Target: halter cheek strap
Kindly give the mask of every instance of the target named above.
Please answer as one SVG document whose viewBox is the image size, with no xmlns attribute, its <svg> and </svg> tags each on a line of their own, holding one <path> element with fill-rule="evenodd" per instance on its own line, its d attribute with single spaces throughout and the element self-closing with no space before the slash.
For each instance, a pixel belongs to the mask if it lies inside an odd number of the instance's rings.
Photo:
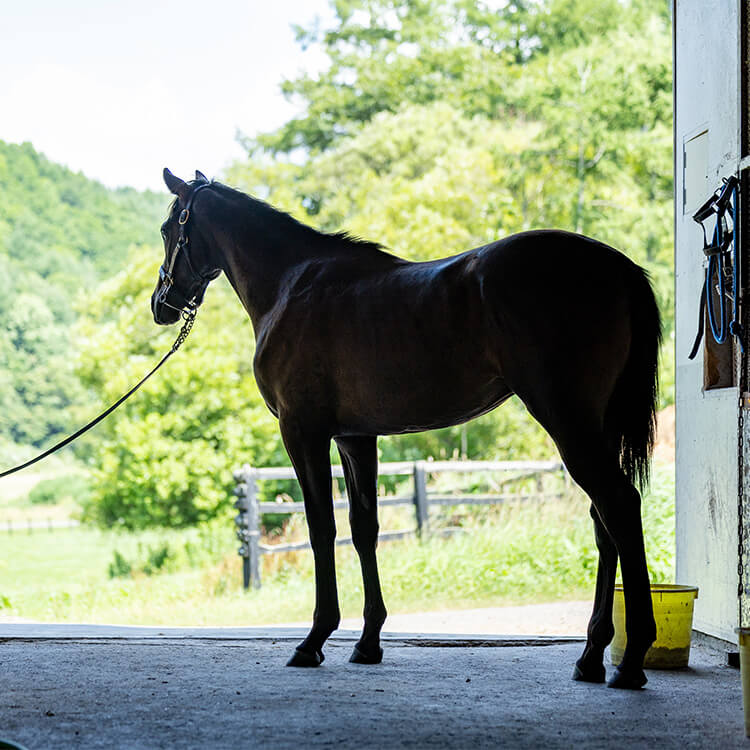
<svg viewBox="0 0 750 750">
<path fill-rule="evenodd" d="M 184 305 L 179 308 L 167 302 L 167 297 L 174 284 L 173 271 L 181 249 L 189 272 L 193 279 L 200 283 L 207 282 L 216 277 L 215 273 L 206 275 L 196 272 L 187 253 L 188 238 L 187 233 L 187 224 L 190 217 L 190 213 L 195 197 L 200 190 L 210 187 L 210 183 L 202 183 L 193 189 L 185 206 L 182 210 L 178 219 L 179 234 L 175 249 L 171 256 L 167 268 L 162 264 L 159 269 L 161 284 L 157 297 L 159 303 L 181 312 L 196 308 L 200 302 L 195 302 L 195 296 L 190 300 L 186 300 Z"/>
</svg>

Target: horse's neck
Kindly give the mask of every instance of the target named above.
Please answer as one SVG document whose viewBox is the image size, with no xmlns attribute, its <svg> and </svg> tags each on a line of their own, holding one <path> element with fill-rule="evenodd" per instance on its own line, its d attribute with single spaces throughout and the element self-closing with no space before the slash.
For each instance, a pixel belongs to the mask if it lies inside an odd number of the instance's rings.
<svg viewBox="0 0 750 750">
<path fill-rule="evenodd" d="M 257 334 L 260 322 L 275 305 L 284 290 L 285 284 L 296 275 L 295 270 L 304 266 L 309 262 L 310 256 L 304 252 L 305 248 L 304 238 L 261 230 L 240 232 L 224 238 L 220 249 L 224 260 L 223 270 L 249 315 Z"/>
<path fill-rule="evenodd" d="M 358 266 L 382 267 L 403 261 L 381 251 L 376 245 L 349 240 L 341 236 L 324 234 L 297 222 L 289 216 L 259 201 L 244 197 L 236 203 L 223 204 L 224 215 L 216 215 L 214 242 L 221 252 L 223 264 L 222 268 L 251 318 L 257 335 L 262 320 L 284 295 L 286 287 L 291 284 L 315 262 L 324 259 L 335 263 L 355 259 Z"/>
</svg>

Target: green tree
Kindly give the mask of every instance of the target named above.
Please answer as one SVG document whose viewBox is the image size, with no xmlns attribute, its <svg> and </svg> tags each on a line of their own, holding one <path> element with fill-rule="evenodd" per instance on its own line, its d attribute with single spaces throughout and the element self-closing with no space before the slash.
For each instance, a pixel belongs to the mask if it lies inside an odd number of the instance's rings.
<svg viewBox="0 0 750 750">
<path fill-rule="evenodd" d="M 296 28 L 301 46 L 318 45 L 327 56 L 330 64 L 317 75 L 304 74 L 284 81 L 281 89 L 288 98 L 303 103 L 306 111 L 273 132 L 254 139 L 243 139 L 249 149 L 266 149 L 274 153 L 289 153 L 301 147 L 312 152 L 326 149 L 336 141 L 349 136 L 380 112 L 394 112 L 406 103 L 425 104 L 441 100 L 470 115 L 479 113 L 501 120 L 518 112 L 518 103 L 509 89 L 525 75 L 528 62 L 587 45 L 618 31 L 636 36 L 656 18 L 666 29 L 669 21 L 668 5 L 655 6 L 645 0 L 512 0 L 506 3 L 477 0 L 332 0 L 333 27 Z"/>
<path fill-rule="evenodd" d="M 19 146 L 0 142 L 0 286 L 0 441 L 41 447 L 69 428 L 66 408 L 84 398 L 72 366 L 74 356 L 69 330 L 75 319 L 73 303 L 81 289 L 94 286 L 98 278 L 123 268 L 129 246 L 154 241 L 158 236 L 158 224 L 166 206 L 166 198 L 153 193 L 139 193 L 133 189 L 111 190 L 48 160 L 27 143 Z"/>
</svg>

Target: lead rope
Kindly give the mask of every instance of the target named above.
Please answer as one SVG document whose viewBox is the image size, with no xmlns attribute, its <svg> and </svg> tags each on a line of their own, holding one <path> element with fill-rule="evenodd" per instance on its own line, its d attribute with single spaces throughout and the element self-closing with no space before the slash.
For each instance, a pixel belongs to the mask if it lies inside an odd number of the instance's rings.
<svg viewBox="0 0 750 750">
<path fill-rule="evenodd" d="M 0 473 L 1 478 L 17 472 L 34 464 L 64 447 L 95 426 L 117 408 L 143 385 L 183 344 L 193 327 L 197 312 L 197 308 L 191 308 L 182 312 L 183 324 L 171 348 L 153 368 L 133 387 L 102 413 L 72 434 L 35 457 L 26 462 L 6 470 Z"/>
</svg>

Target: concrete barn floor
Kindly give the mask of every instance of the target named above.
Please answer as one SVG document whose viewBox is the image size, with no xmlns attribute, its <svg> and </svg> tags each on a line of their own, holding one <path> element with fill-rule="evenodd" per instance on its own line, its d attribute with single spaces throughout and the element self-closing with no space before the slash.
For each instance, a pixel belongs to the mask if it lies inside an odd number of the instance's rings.
<svg viewBox="0 0 750 750">
<path fill-rule="evenodd" d="M 646 690 L 627 692 L 571 681 L 570 674 L 583 645 L 576 638 L 532 637 L 394 635 L 386 638 L 384 663 L 375 667 L 347 663 L 357 633 L 340 631 L 325 648 L 326 662 L 318 669 L 290 669 L 283 665 L 303 632 L 282 628 L 217 630 L 18 625 L 0 625 L 0 737 L 34 750 L 38 748 L 295 748 L 319 747 L 388 748 L 606 747 L 715 748 L 747 747 L 744 735 L 739 671 L 723 665 L 723 654 L 694 645 L 689 670 L 650 672 Z"/>
</svg>

